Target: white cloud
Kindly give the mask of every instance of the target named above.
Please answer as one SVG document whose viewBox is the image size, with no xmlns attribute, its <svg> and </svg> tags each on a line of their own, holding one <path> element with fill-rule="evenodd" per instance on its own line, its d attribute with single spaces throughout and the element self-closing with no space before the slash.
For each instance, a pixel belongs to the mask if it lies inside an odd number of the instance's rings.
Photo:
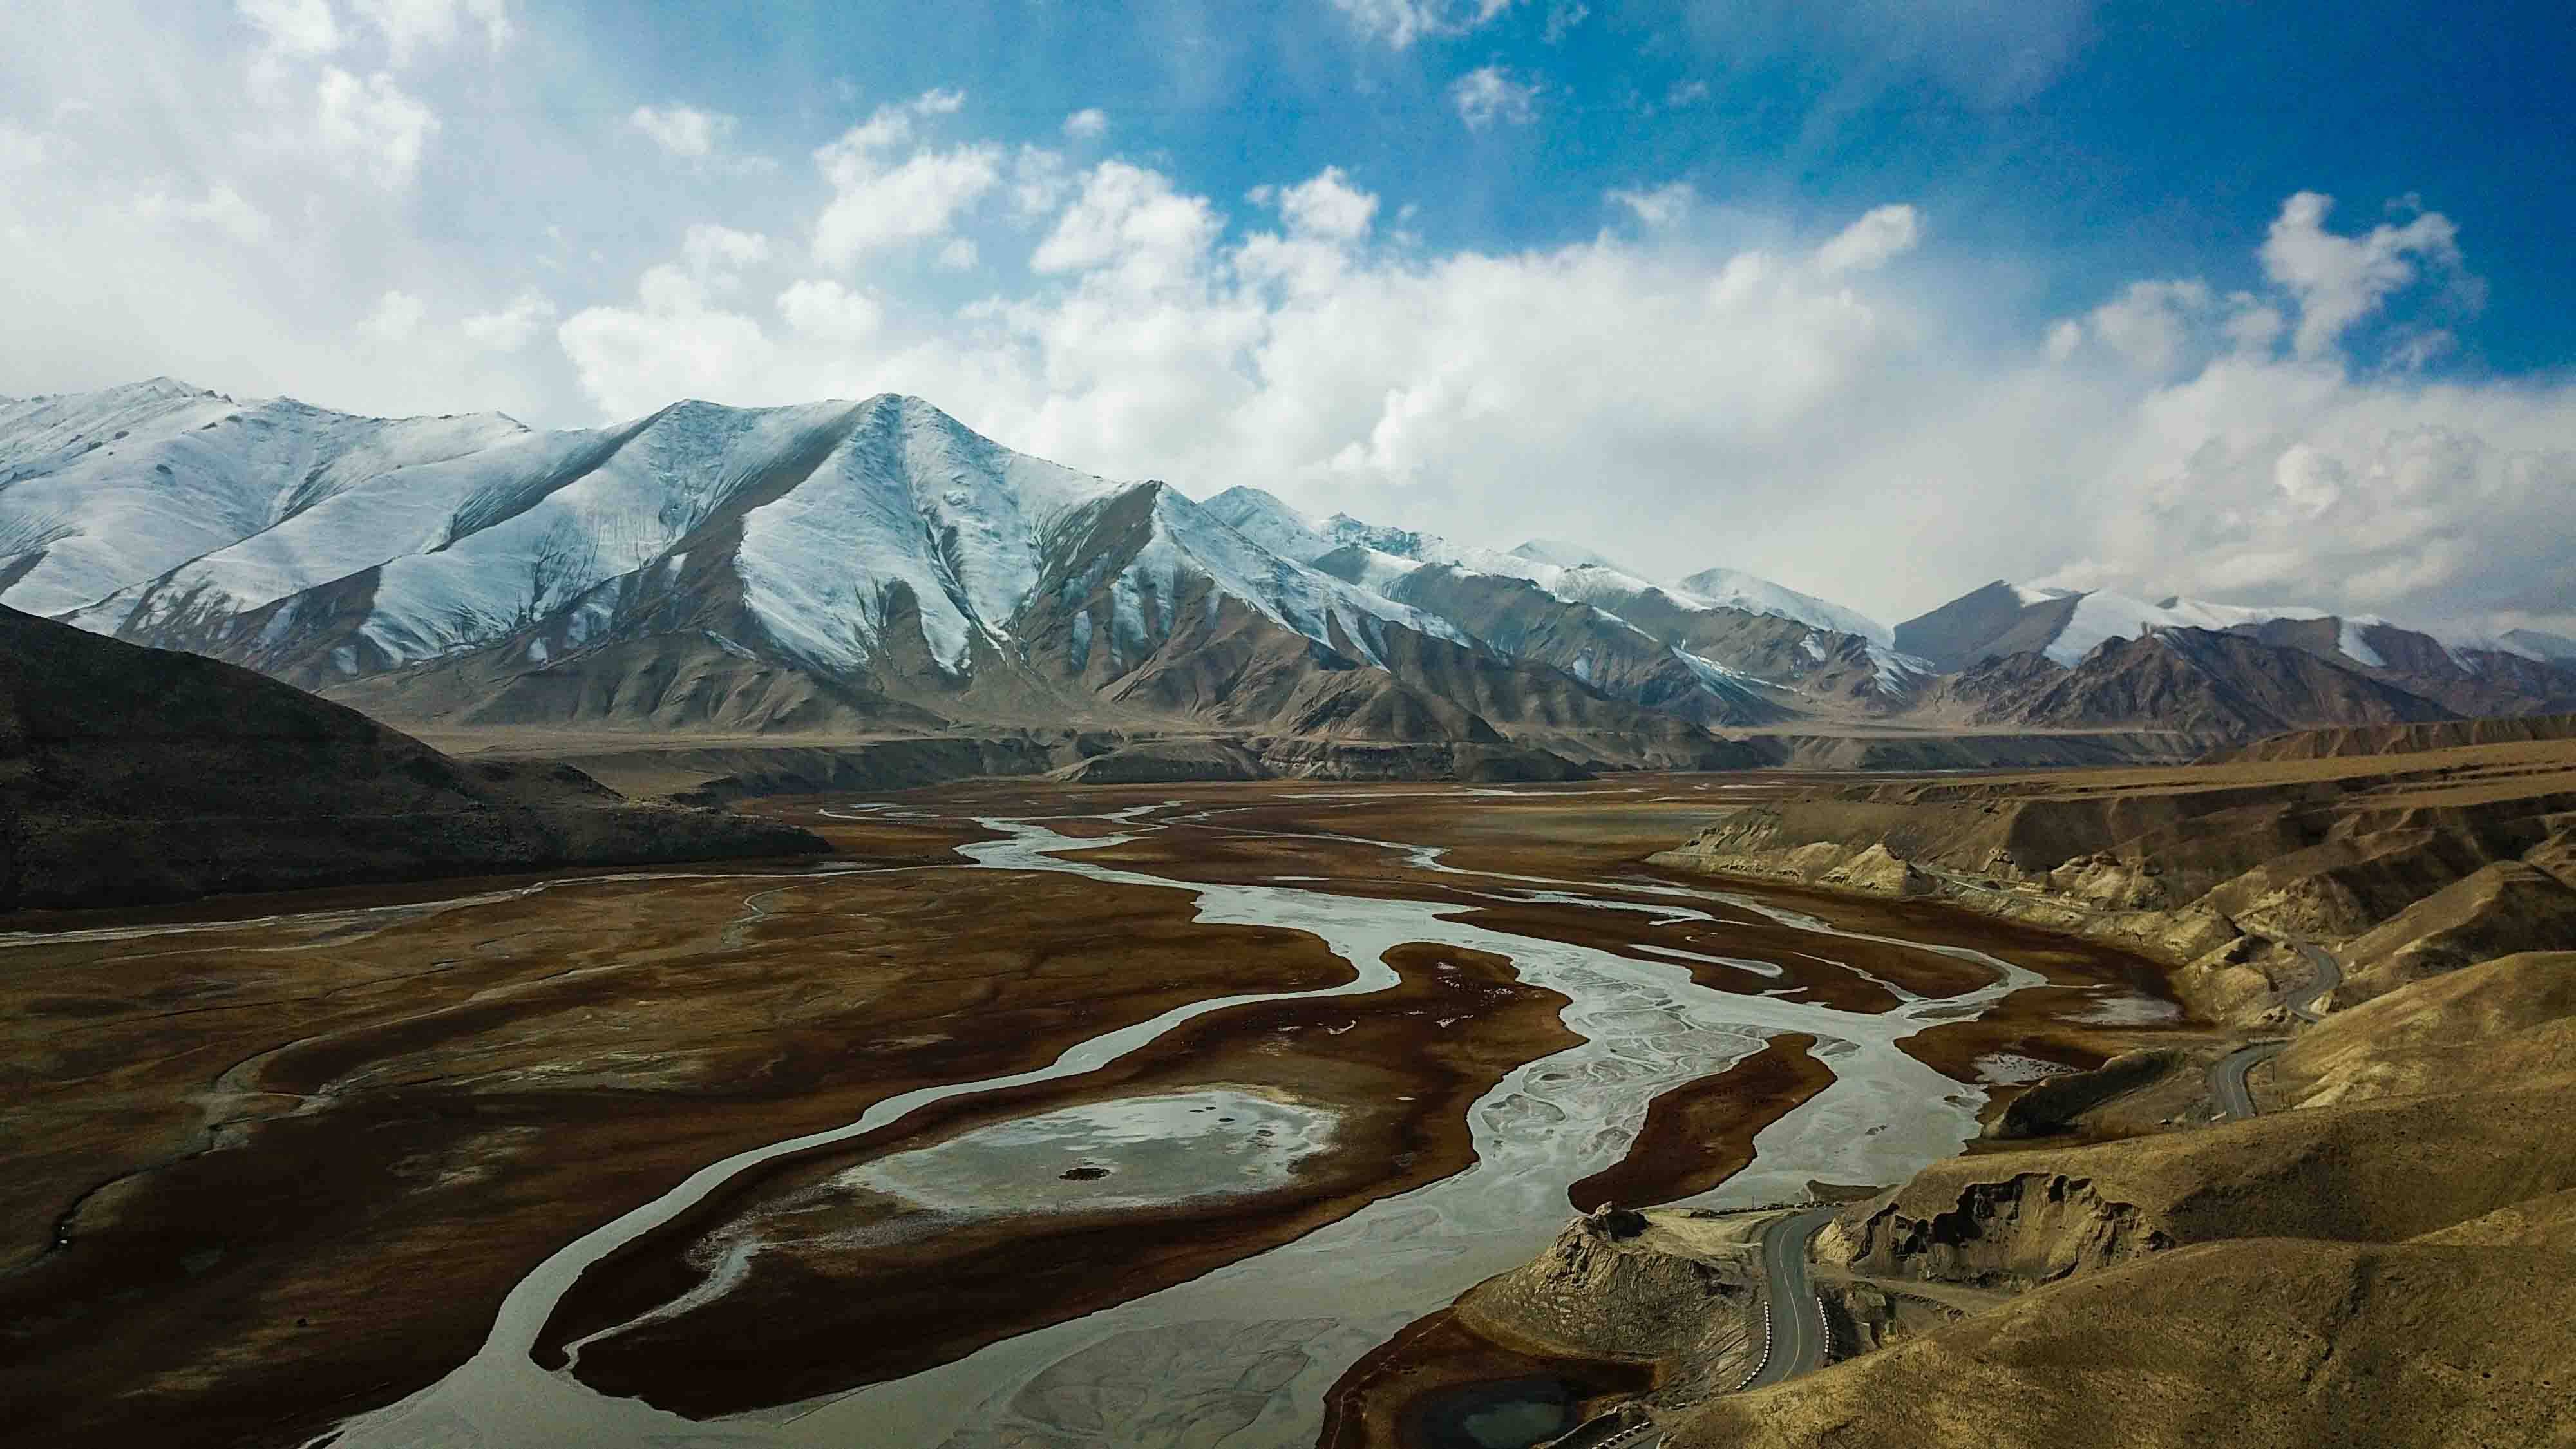
<svg viewBox="0 0 2576 1449">
<path fill-rule="evenodd" d="M 1449 98 L 1463 121 L 1472 130 L 1480 130 L 1497 121 L 1524 125 L 1534 119 L 1534 102 L 1539 88 L 1535 84 L 1515 80 L 1506 66 L 1486 65 L 1461 77 L 1449 87 Z"/>
<path fill-rule="evenodd" d="M 1819 269 L 1828 274 L 1876 269 L 1895 257 L 1913 249 L 1919 243 L 1921 226 L 1918 214 L 1911 205 L 1895 204 L 1874 208 L 1819 249 L 1815 261 Z"/>
<path fill-rule="evenodd" d="M 458 324 L 459 333 L 470 346 L 484 352 L 502 354 L 518 352 L 552 323 L 558 312 L 551 300 L 532 288 L 523 290 L 498 310 L 465 316 Z"/>
<path fill-rule="evenodd" d="M 384 343 L 397 344 L 409 341 L 423 324 L 427 310 L 425 301 L 417 295 L 396 289 L 384 292 L 374 309 L 361 324 L 361 331 L 370 338 Z"/>
<path fill-rule="evenodd" d="M 339 48 L 341 38 L 329 0 L 237 0 L 236 11 L 263 36 L 269 52 L 290 56 L 319 56 Z"/>
<path fill-rule="evenodd" d="M 1690 80 L 1675 83 L 1666 92 L 1664 106 L 1668 109 L 1676 109 L 1694 105 L 1707 99 L 1713 93 L 1707 81 Z"/>
<path fill-rule="evenodd" d="M 2197 281 L 2143 281 L 2130 284 L 2121 295 L 2090 312 L 2088 319 L 2094 335 L 2135 366 L 2152 373 L 2166 373 L 2183 361 L 2196 323 L 2215 305 L 2208 286 Z"/>
<path fill-rule="evenodd" d="M 1555 0 L 1547 13 L 1542 40 L 1551 47 L 1560 44 L 1590 13 L 1589 7 L 1580 0 Z"/>
<path fill-rule="evenodd" d="M 1008 186 L 1012 210 L 1019 219 L 1026 221 L 1050 214 L 1060 206 L 1072 187 L 1072 176 L 1060 152 L 1024 144 L 1013 160 Z"/>
<path fill-rule="evenodd" d="M 327 152 L 361 169 L 386 189 L 399 189 L 411 183 L 429 138 L 439 130 L 439 120 L 429 107 L 402 89 L 390 73 L 378 72 L 363 80 L 337 67 L 327 67 L 317 84 L 317 140 Z"/>
<path fill-rule="evenodd" d="M 1450 37 L 1466 34 L 1486 25 L 1508 9 L 1513 0 L 1329 0 L 1332 8 L 1342 13 L 1365 39 L 1381 40 L 1395 50 L 1404 50 L 1425 37 Z"/>
<path fill-rule="evenodd" d="M 1349 186 L 1347 177 L 1338 166 L 1331 166 L 1307 181 L 1275 192 L 1281 216 L 1291 233 L 1347 241 L 1366 236 L 1379 205 L 1378 196 Z"/>
<path fill-rule="evenodd" d="M 628 126 L 646 135 L 671 156 L 687 160 L 700 160 L 710 157 L 726 142 L 738 124 L 734 116 L 680 104 L 659 107 L 638 105 L 628 116 Z"/>
<path fill-rule="evenodd" d="M 1180 195 L 1163 174 L 1119 161 L 1102 162 L 1086 174 L 1078 197 L 1031 256 L 1031 270 L 1044 274 L 1123 268 L 1132 281 L 1148 291 L 1179 282 L 1193 273 L 1223 224 L 1204 198 Z"/>
<path fill-rule="evenodd" d="M 188 201 L 173 196 L 165 183 L 156 183 L 144 189 L 134 200 L 135 214 L 147 222 L 179 221 L 210 226 L 237 242 L 248 244 L 266 238 L 272 229 L 270 219 L 229 185 L 217 183 L 200 200 Z"/>
<path fill-rule="evenodd" d="M 845 266 L 868 252 L 945 233 L 961 210 L 997 185 L 1001 172 L 1001 151 L 997 145 L 963 145 L 944 152 L 921 151 L 892 168 L 882 168 L 862 152 L 821 153 L 824 170 L 834 185 L 835 197 L 816 221 L 813 246 L 815 257 L 827 266 Z"/>
<path fill-rule="evenodd" d="M 978 264 L 979 252 L 976 243 L 969 238 L 957 237 L 950 240 L 942 247 L 936 258 L 936 263 L 941 269 L 955 271 L 971 270 Z"/>
<path fill-rule="evenodd" d="M 1676 181 L 1651 190 L 1614 189 L 1604 194 L 1607 201 L 1627 208 L 1647 227 L 1664 227 L 1673 225 L 1685 216 L 1697 200 L 1695 189 L 1687 182 Z"/>
<path fill-rule="evenodd" d="M 878 332 L 883 319 L 883 308 L 875 299 L 830 279 L 808 279 L 793 284 L 777 296 L 778 311 L 793 331 L 826 343 L 847 344 L 863 341 Z"/>
<path fill-rule="evenodd" d="M 585 392 L 617 416 L 641 415 L 683 397 L 742 402 L 766 400 L 760 390 L 776 357 L 776 346 L 752 318 L 713 306 L 705 284 L 680 266 L 662 265 L 648 269 L 638 283 L 638 305 L 631 307 L 593 306 L 571 316 L 556 331 Z"/>
<path fill-rule="evenodd" d="M 0 174 L 16 171 L 32 170 L 45 164 L 53 149 L 45 135 L 0 118 Z"/>
<path fill-rule="evenodd" d="M 516 31 L 504 0 L 383 0 L 352 0 L 352 11 L 369 20 L 382 35 L 394 66 L 406 66 L 419 50 L 442 49 L 455 43 L 468 23 L 481 26 L 487 47 L 495 53 L 508 44 Z"/>
<path fill-rule="evenodd" d="M 1095 140 L 1105 135 L 1109 124 L 1107 114 L 1099 108 L 1086 108 L 1072 113 L 1065 118 L 1061 129 L 1067 137 L 1079 140 Z"/>
<path fill-rule="evenodd" d="M 2402 226 L 2381 225 L 2358 237 L 2339 236 L 2324 229 L 2332 198 L 2304 190 L 2288 198 L 2262 245 L 2260 256 L 2267 277 L 2291 291 L 2300 308 L 2292 345 L 2298 357 L 2311 358 L 2325 354 L 2351 327 L 2378 311 L 2388 296 L 2415 283 L 2424 268 L 2460 275 L 2462 263 L 2454 224 L 2440 213 L 2424 212 Z"/>
<path fill-rule="evenodd" d="M 813 245 L 814 257 L 825 266 L 843 267 L 869 252 L 945 234 L 962 211 L 1001 182 L 1004 152 L 994 143 L 963 144 L 944 151 L 921 148 L 902 161 L 889 164 L 888 153 L 912 140 L 914 118 L 955 113 L 964 103 L 961 91 L 933 90 L 902 106 L 886 106 L 815 153 L 816 161 L 835 193 L 815 222 Z"/>
<path fill-rule="evenodd" d="M 743 267 L 767 260 L 771 252 L 767 236 L 711 223 L 695 223 L 684 232 L 682 255 L 689 276 L 714 291 L 734 286 Z"/>
</svg>

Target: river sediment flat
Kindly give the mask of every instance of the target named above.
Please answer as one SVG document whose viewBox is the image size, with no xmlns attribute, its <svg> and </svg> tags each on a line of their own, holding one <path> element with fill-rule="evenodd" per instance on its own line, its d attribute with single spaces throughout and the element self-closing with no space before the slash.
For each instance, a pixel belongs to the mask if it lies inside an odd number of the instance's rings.
<svg viewBox="0 0 2576 1449">
<path fill-rule="evenodd" d="M 1689 780 L 1574 789 L 1242 785 L 1071 791 L 971 785 L 896 799 L 760 802 L 839 843 L 845 860 L 809 873 L 682 871 L 263 903 L 255 919 L 44 920 L 5 940 L 18 1176 L 0 1195 L 14 1241 L 0 1312 L 13 1325 L 4 1409 L 67 1444 L 127 1442 L 140 1425 L 186 1422 L 208 1442 L 293 1442 L 343 1422 L 351 1446 L 479 1431 L 494 1443 L 587 1443 L 651 1432 L 747 1443 L 841 1443 L 862 1422 L 883 1442 L 1314 1442 L 1332 1382 L 1479 1279 L 1525 1256 L 1586 1199 L 1772 1201 L 1812 1181 L 1887 1181 L 1954 1148 L 1990 1100 L 1981 1058 L 2084 1064 L 2181 1026 L 2105 1024 L 2104 1002 L 2161 1003 L 2145 964 L 2090 945 L 1939 910 L 1767 892 L 1732 896 L 1636 866 L 1707 811 Z"/>
</svg>

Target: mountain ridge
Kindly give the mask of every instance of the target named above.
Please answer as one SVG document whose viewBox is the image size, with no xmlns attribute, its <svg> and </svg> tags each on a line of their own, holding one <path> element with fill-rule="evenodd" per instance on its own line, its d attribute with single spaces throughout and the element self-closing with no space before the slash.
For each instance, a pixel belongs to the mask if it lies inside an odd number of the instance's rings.
<svg viewBox="0 0 2576 1449">
<path fill-rule="evenodd" d="M 744 409 L 689 399 L 605 428 L 540 433 L 500 414 L 369 420 L 280 399 L 252 403 L 161 378 L 116 389 L 0 403 L 0 598 L 129 642 L 203 652 L 418 726 L 897 733 L 1077 726 L 1158 733 L 1210 728 L 1267 738 L 1538 749 L 1601 767 L 1741 758 L 1721 732 L 2139 727 L 2238 737 L 2301 724 L 2384 724 L 2423 717 L 2389 690 L 2464 716 L 2576 709 L 2576 656 L 2546 634 L 2465 648 L 2373 618 L 1992 584 L 1890 629 L 1855 610 L 1721 566 L 1659 583 L 1578 542 L 1537 538 L 1503 552 L 1340 514 L 1317 520 L 1256 487 L 1230 487 L 1202 500 L 1159 480 L 1120 482 L 1015 452 L 911 395 Z M 2240 635 L 2262 647 L 2195 646 L 2191 667 L 2118 687 L 2084 671 L 2101 646 L 2180 627 Z"/>
</svg>

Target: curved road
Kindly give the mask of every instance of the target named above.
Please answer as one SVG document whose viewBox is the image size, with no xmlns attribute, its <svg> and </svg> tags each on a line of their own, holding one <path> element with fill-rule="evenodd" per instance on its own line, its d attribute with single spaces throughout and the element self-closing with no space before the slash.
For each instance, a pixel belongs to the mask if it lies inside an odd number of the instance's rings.
<svg viewBox="0 0 2576 1449">
<path fill-rule="evenodd" d="M 2285 1040 L 2272 1040 L 2242 1045 L 2211 1064 L 2209 1076 L 2212 1093 L 2224 1119 L 2242 1120 L 2259 1114 L 2251 1093 L 2247 1076 L 2253 1068 L 2279 1055 L 2289 1043 Z M 2340 962 L 2332 953 L 2302 938 L 2284 937 L 2282 941 L 2307 959 L 2315 969 L 2315 979 L 2302 993 L 2284 998 L 2285 1008 L 2302 1023 L 2314 1023 L 2323 1019 L 2322 1003 L 2343 980 Z"/>
<path fill-rule="evenodd" d="M 1765 1281 L 1764 1290 L 1769 1336 L 1763 1365 L 1741 1386 L 1747 1390 L 1768 1386 L 1822 1367 L 1828 1348 L 1828 1330 L 1811 1280 L 1809 1250 L 1812 1240 L 1836 1210 L 1829 1205 L 1802 1210 L 1772 1224 L 1762 1235 Z"/>
<path fill-rule="evenodd" d="M 2241 1120 L 2258 1115 L 2258 1109 L 2252 1098 L 2247 1077 L 2252 1068 L 2277 1056 L 2288 1044 L 2286 1040 L 2269 1040 L 2240 1047 L 2218 1059 L 2210 1068 L 2209 1079 L 2212 1093 L 2223 1119 Z"/>
<path fill-rule="evenodd" d="M 2322 1003 L 2344 981 L 2339 961 L 2332 953 L 2302 938 L 2285 936 L 2284 942 L 2307 958 L 2315 970 L 2317 977 L 2306 992 L 2284 999 L 2287 1010 L 2301 1020 L 2312 1023 L 2323 1020 Z"/>
<path fill-rule="evenodd" d="M 1764 1270 L 1763 1299 L 1767 1337 L 1762 1359 L 1755 1372 L 1737 1387 L 1738 1392 L 1769 1386 L 1822 1367 L 1829 1348 L 1829 1332 L 1810 1274 L 1811 1241 L 1837 1210 L 1829 1205 L 1800 1210 L 1769 1223 L 1757 1239 Z M 1553 1441 L 1552 1449 L 1657 1449 L 1664 1441 L 1664 1427 L 1651 1421 L 1621 1427 L 1615 1415 L 1604 1415 Z"/>
</svg>

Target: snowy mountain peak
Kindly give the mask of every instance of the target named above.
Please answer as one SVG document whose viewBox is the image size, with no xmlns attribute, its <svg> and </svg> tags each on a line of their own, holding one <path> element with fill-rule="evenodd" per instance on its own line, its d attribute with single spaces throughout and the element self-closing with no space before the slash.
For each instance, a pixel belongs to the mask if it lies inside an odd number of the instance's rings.
<svg viewBox="0 0 2576 1449">
<path fill-rule="evenodd" d="M 1531 539 L 1509 551 L 1516 557 L 1567 568 L 1598 567 L 1633 575 L 1634 571 L 1585 546 L 1564 540 L 1550 539 Z"/>
<path fill-rule="evenodd" d="M 1881 647 L 1893 647 L 1893 633 L 1888 627 L 1857 611 L 1740 571 L 1719 567 L 1701 571 L 1679 581 L 1680 590 L 1711 604 L 1789 619 L 1842 633 L 1858 635 Z"/>
<path fill-rule="evenodd" d="M 1346 513 L 1337 512 L 1318 525 L 1318 531 L 1337 546 L 1355 544 L 1398 557 L 1427 562 L 1449 561 L 1459 555 L 1440 536 L 1415 530 L 1367 523 Z"/>
</svg>

